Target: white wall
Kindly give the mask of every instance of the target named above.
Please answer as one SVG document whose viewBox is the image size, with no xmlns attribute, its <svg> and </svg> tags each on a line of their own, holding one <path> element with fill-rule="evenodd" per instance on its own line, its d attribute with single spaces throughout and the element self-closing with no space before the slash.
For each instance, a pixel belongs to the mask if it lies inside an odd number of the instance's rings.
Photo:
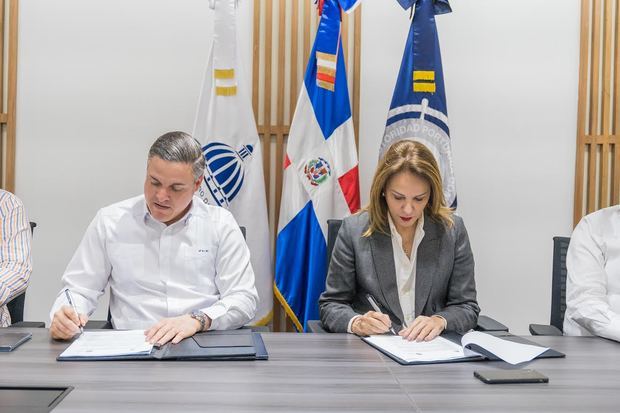
<svg viewBox="0 0 620 413">
<path fill-rule="evenodd" d="M 552 249 L 552 236 L 569 235 L 572 229 L 572 207 L 576 132 L 579 38 L 579 0 L 469 0 L 451 2 L 454 13 L 437 17 L 446 86 L 459 206 L 458 210 L 466 223 L 475 257 L 478 297 L 482 312 L 507 324 L 513 331 L 525 334 L 529 323 L 548 323 L 550 310 Z M 387 114 L 409 27 L 409 13 L 402 10 L 395 1 L 365 1 L 363 10 L 362 35 L 360 142 L 361 184 L 366 201 Z"/>
<path fill-rule="evenodd" d="M 142 193 L 148 148 L 157 136 L 171 130 L 192 131 L 196 105 L 212 37 L 212 13 L 206 0 L 27 0 L 20 2 L 16 191 L 25 203 L 31 220 L 38 222 L 33 241 L 34 270 L 27 294 L 25 317 L 31 320 L 48 320 L 48 312 L 60 287 L 60 278 L 91 219 L 99 207 Z M 251 57 L 251 3 L 243 1 L 240 6 L 243 56 Z M 95 315 L 105 319 L 108 305 L 104 301 Z"/>
<path fill-rule="evenodd" d="M 31 219 L 39 223 L 34 239 L 35 269 L 27 296 L 26 319 L 46 320 L 64 269 L 96 209 L 141 192 L 147 147 L 160 133 L 175 129 L 190 131 L 211 36 L 211 14 L 206 0 L 27 0 L 20 3 L 18 103 L 17 193 L 27 205 Z M 551 236 L 570 234 L 571 224 L 576 118 L 579 14 L 578 0 L 472 0 L 452 2 L 455 13 L 438 17 L 444 64 L 460 211 L 468 228 L 476 259 L 479 300 L 484 312 L 508 324 L 513 331 L 525 333 L 529 322 L 548 322 L 550 298 Z M 365 0 L 363 8 L 360 151 L 362 194 L 365 202 L 384 124 L 409 25 L 408 13 L 399 8 L 395 0 Z M 243 55 L 251 62 L 251 8 L 248 1 L 241 1 Z M 97 317 L 104 317 L 106 305 L 101 305 Z"/>
</svg>

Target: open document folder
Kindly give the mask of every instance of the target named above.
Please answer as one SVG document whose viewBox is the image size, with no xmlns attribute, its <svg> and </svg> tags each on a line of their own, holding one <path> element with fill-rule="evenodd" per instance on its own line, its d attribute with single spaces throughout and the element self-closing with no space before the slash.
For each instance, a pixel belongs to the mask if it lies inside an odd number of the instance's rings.
<svg viewBox="0 0 620 413">
<path fill-rule="evenodd" d="M 254 333 L 250 328 L 226 331 L 213 331 L 197 334 L 183 340 L 177 344 L 170 343 L 158 348 L 146 342 L 143 330 L 126 330 L 86 331 L 77 338 L 56 360 L 61 361 L 93 361 L 116 360 L 261 360 L 269 358 L 260 333 Z"/>
<path fill-rule="evenodd" d="M 548 348 L 538 346 L 534 343 L 522 338 L 508 334 L 500 337 L 485 333 L 473 331 L 462 336 L 452 333 L 445 334 L 429 342 L 410 342 L 397 335 L 378 335 L 361 338 L 366 342 L 401 364 L 424 364 L 484 360 L 503 360 L 511 364 L 516 364 L 533 360 L 535 358 L 565 357 L 564 354 Z"/>
</svg>

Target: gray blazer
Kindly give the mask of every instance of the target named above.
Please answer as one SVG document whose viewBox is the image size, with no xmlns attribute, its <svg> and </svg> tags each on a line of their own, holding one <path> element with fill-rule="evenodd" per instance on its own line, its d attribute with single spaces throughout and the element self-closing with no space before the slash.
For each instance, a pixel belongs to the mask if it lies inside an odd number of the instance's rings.
<svg viewBox="0 0 620 413">
<path fill-rule="evenodd" d="M 375 232 L 371 237 L 361 237 L 368 227 L 369 218 L 367 212 L 344 218 L 334 247 L 326 281 L 326 289 L 319 299 L 320 315 L 323 326 L 331 332 L 346 332 L 350 319 L 358 314 L 363 314 L 372 309 L 365 296 L 368 292 L 375 298 L 384 313 L 388 314 L 398 332 L 404 322 L 398 294 L 391 236 Z M 447 330 L 463 333 L 476 326 L 479 309 L 477 302 L 474 275 L 474 261 L 466 230 L 461 218 L 454 215 L 454 225 L 449 229 L 425 215 L 424 227 L 425 235 L 417 250 L 415 290 L 415 315 L 439 315 L 447 319 Z"/>
</svg>

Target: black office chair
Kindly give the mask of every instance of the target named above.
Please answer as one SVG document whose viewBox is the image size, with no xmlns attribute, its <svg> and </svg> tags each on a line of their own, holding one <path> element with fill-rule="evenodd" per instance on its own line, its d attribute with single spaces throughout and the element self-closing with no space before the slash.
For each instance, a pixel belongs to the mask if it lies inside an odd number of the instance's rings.
<svg viewBox="0 0 620 413">
<path fill-rule="evenodd" d="M 27 322 L 23 321 L 23 316 L 24 312 L 26 289 L 22 293 L 15 297 L 9 302 L 8 301 L 7 306 L 11 319 L 11 323 L 10 327 L 35 328 L 45 328 L 45 322 Z M 35 222 L 30 222 L 31 235 L 32 233 L 33 235 L 34 229 L 37 225 Z"/>
<path fill-rule="evenodd" d="M 111 314 L 109 307 L 108 309 L 107 320 L 89 320 L 84 327 L 86 329 L 113 329 Z M 246 238 L 246 227 L 240 225 L 240 229 L 245 240 Z M 261 326 L 260 330 L 265 331 Z"/>
<path fill-rule="evenodd" d="M 331 260 L 332 253 L 339 230 L 343 220 L 333 219 L 327 221 L 328 225 L 327 256 L 327 266 L 329 267 Z M 494 332 L 503 331 L 507 332 L 510 330 L 506 326 L 490 317 L 483 315 L 479 315 L 476 330 Z M 321 320 L 308 320 L 308 331 L 312 333 L 325 333 L 327 332 L 322 325 Z"/>
<path fill-rule="evenodd" d="M 529 324 L 529 330 L 532 335 L 563 335 L 563 328 L 564 316 L 566 308 L 566 281 L 567 277 L 566 260 L 567 251 L 570 241 L 570 237 L 553 237 L 554 244 L 553 255 L 552 282 L 552 291 L 551 310 L 550 325 L 534 324 Z"/>
</svg>

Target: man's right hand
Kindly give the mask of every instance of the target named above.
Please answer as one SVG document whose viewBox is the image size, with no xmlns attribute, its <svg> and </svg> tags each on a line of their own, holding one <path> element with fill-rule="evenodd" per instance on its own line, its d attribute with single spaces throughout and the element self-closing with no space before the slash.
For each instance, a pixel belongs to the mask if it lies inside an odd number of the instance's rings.
<svg viewBox="0 0 620 413">
<path fill-rule="evenodd" d="M 68 340 L 75 336 L 79 331 L 80 326 L 84 326 L 88 320 L 87 316 L 83 314 L 79 314 L 79 319 L 78 316 L 71 306 L 67 306 L 65 305 L 54 314 L 50 328 L 51 338 L 59 340 Z"/>
<path fill-rule="evenodd" d="M 366 336 L 386 333 L 389 329 L 391 325 L 391 321 L 388 315 L 374 311 L 370 311 L 355 319 L 351 327 L 351 331 L 355 334 L 361 336 Z"/>
</svg>

